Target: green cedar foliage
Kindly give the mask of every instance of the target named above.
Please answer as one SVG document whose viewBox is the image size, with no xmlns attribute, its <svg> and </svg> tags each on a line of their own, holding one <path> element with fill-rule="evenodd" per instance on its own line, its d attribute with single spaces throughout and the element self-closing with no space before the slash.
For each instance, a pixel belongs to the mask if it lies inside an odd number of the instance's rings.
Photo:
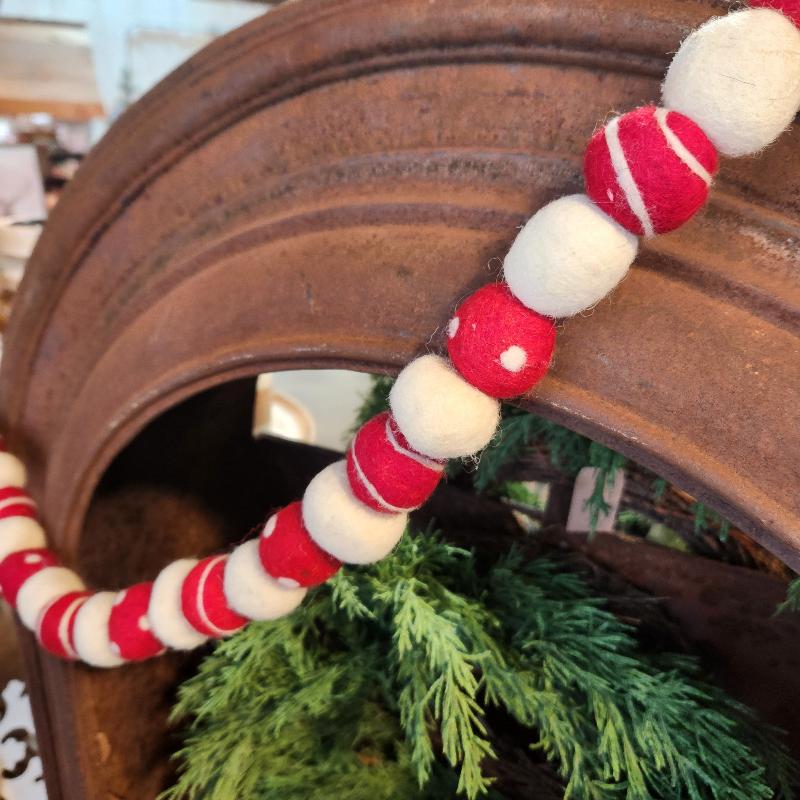
<svg viewBox="0 0 800 800">
<path fill-rule="evenodd" d="M 796 612 L 800 612 L 800 578 L 796 578 L 788 585 L 786 599 L 777 607 L 777 613 Z"/>
<path fill-rule="evenodd" d="M 298 612 L 278 622 L 254 624 L 218 646 L 180 690 L 174 718 L 187 723 L 178 783 L 162 796 L 167 800 L 331 800 L 434 800 L 462 795 L 502 800 L 490 777 L 497 733 L 488 722 L 492 705 L 501 708 L 529 731 L 529 745 L 550 759 L 565 783 L 565 798 L 576 800 L 753 800 L 792 797 L 793 763 L 772 732 L 759 725 L 750 711 L 701 678 L 696 663 L 685 656 L 647 655 L 638 648 L 632 629 L 611 614 L 577 575 L 541 558 L 530 561 L 513 551 L 489 568 L 478 568 L 473 553 L 448 544 L 432 533 L 405 537 L 393 556 L 374 566 L 348 569 L 312 593 Z"/>
</svg>

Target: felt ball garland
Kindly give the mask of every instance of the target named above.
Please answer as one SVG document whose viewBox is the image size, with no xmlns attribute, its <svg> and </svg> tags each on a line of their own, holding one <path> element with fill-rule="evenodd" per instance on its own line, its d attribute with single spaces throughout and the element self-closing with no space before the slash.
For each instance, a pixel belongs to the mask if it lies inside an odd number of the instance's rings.
<svg viewBox="0 0 800 800">
<path fill-rule="evenodd" d="M 236 632 L 250 620 L 273 620 L 293 612 L 310 588 L 329 579 L 343 563 L 367 564 L 387 556 L 402 536 L 410 511 L 425 503 L 442 477 L 446 459 L 473 455 L 491 440 L 499 420 L 499 401 L 529 392 L 549 369 L 556 338 L 555 319 L 574 315 L 594 306 L 623 279 L 638 250 L 638 238 L 672 231 L 691 218 L 706 201 L 720 153 L 729 156 L 749 155 L 769 145 L 791 122 L 800 105 L 800 0 L 752 0 L 750 8 L 708 21 L 685 40 L 674 57 L 662 86 L 662 106 L 645 106 L 609 120 L 589 139 L 584 166 L 586 192 L 556 199 L 539 210 L 520 231 L 503 262 L 504 281 L 480 288 L 458 306 L 445 329 L 448 358 L 430 353 L 413 360 L 400 373 L 389 396 L 390 410 L 366 422 L 356 434 L 344 459 L 328 466 L 311 481 L 302 499 L 272 514 L 258 537 L 240 544 L 229 554 L 176 561 L 166 566 L 152 583 L 140 583 L 119 592 L 89 592 L 49 549 L 26 485 L 26 467 L 0 441 L 0 591 L 49 654 L 105 668 L 153 657 L 168 648 L 189 649 Z"/>
</svg>

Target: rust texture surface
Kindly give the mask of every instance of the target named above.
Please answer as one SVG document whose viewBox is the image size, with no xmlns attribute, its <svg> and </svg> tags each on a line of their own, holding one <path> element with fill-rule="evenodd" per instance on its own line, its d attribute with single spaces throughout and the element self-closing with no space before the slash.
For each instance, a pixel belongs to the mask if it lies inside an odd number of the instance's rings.
<svg viewBox="0 0 800 800">
<path fill-rule="evenodd" d="M 86 161 L 56 210 L 33 257 L 10 325 L 0 378 L 0 416 L 12 446 L 30 465 L 32 488 L 56 547 L 67 562 L 81 566 L 87 556 L 84 522 L 93 491 L 112 458 L 157 415 L 203 389 L 264 370 L 316 366 L 393 371 L 431 345 L 460 297 L 493 277 L 520 224 L 545 201 L 581 188 L 580 165 L 585 140 L 608 112 L 658 100 L 659 79 L 683 35 L 728 4 L 709 0 L 331 0 L 297 0 L 218 40 L 184 65 L 126 113 Z M 554 370 L 526 405 L 625 452 L 713 505 L 794 567 L 800 567 L 800 427 L 796 419 L 800 389 L 800 131 L 796 126 L 759 158 L 725 163 L 709 207 L 684 229 L 645 245 L 628 279 L 591 313 L 562 324 Z M 58 666 L 29 650 L 29 663 L 42 676 L 34 697 L 39 721 L 58 731 L 64 752 L 48 759 L 51 798 L 135 796 L 110 788 L 95 762 L 75 760 L 88 733 L 78 709 L 100 684 L 119 687 L 114 678 Z M 167 545 L 141 558 L 154 571 L 182 543 L 176 530 Z M 213 436 L 214 417 L 197 424 L 196 437 Z M 139 669 L 142 683 L 155 677 L 169 666 Z"/>
</svg>

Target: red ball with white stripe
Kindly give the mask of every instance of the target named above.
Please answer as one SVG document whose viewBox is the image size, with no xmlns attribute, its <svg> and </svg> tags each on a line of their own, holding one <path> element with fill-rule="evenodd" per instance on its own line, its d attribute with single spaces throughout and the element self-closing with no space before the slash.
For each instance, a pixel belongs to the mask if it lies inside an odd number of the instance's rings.
<svg viewBox="0 0 800 800">
<path fill-rule="evenodd" d="M 265 571 L 281 585 L 287 588 L 308 587 L 323 583 L 335 574 L 341 566 L 341 562 L 321 548 L 311 537 L 303 522 L 302 515 L 302 503 L 298 501 L 285 507 L 272 516 L 265 525 L 259 541 L 259 556 Z"/>
<path fill-rule="evenodd" d="M 546 373 L 551 363 L 556 337 L 555 321 L 528 308 L 513 296 L 505 282 L 485 286 L 474 293 L 460 305 L 448 326 L 448 353 L 453 364 L 465 380 L 487 395 L 500 399 L 519 396 L 530 390 Z"/>
<path fill-rule="evenodd" d="M 165 649 L 164 644 L 153 635 L 147 614 L 153 587 L 153 582 L 141 582 L 119 592 L 115 598 L 108 621 L 108 632 L 109 646 L 112 652 L 127 661 L 140 661 L 161 654 Z"/>
<path fill-rule="evenodd" d="M 37 509 L 35 503 L 26 490 L 18 487 L 5 487 L 0 490 L 0 520 L 17 516 L 23 516 L 37 519 Z"/>
<path fill-rule="evenodd" d="M 45 548 L 37 548 L 18 551 L 9 555 L 0 562 L 0 588 L 5 599 L 12 607 L 16 608 L 18 594 L 25 582 L 41 571 L 47 568 L 60 566 L 59 560 L 53 552 Z"/>
<path fill-rule="evenodd" d="M 46 651 L 61 658 L 69 660 L 76 660 L 78 656 L 75 649 L 73 635 L 75 619 L 78 611 L 85 601 L 91 595 L 90 591 L 76 591 L 65 594 L 48 604 L 39 616 L 36 626 L 36 635 L 39 642 Z"/>
<path fill-rule="evenodd" d="M 425 456 L 413 450 L 399 430 L 390 412 L 383 412 L 370 420 L 359 429 L 347 453 L 346 466 L 350 487 L 356 498 L 371 509 L 386 513 L 408 512 L 423 505 L 436 488 L 443 474 L 444 463 Z"/>
<path fill-rule="evenodd" d="M 181 593 L 182 610 L 185 618 L 197 631 L 209 637 L 222 638 L 230 635 L 241 629 L 249 621 L 231 609 L 224 594 L 224 573 L 228 558 L 225 554 L 206 558 L 198 562 L 189 573 L 182 584 Z"/>
<path fill-rule="evenodd" d="M 683 114 L 647 105 L 615 118 L 592 136 L 585 154 L 584 171 L 587 195 L 603 210 L 625 228 L 635 234 L 649 236 L 674 230 L 693 216 L 707 200 L 711 183 L 718 166 L 718 155 L 714 146 L 699 126 Z"/>
</svg>

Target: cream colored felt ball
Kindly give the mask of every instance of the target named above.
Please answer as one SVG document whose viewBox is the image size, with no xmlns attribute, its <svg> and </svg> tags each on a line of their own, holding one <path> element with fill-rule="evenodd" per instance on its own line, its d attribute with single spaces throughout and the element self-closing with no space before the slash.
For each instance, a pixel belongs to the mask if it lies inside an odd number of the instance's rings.
<svg viewBox="0 0 800 800">
<path fill-rule="evenodd" d="M 499 402 L 475 388 L 462 378 L 447 360 L 435 355 L 425 355 L 409 363 L 400 373 L 392 388 L 390 395 L 391 411 L 399 429 L 413 449 L 426 456 L 440 460 L 472 455 L 485 447 L 492 438 L 499 422 Z"/>
<path fill-rule="evenodd" d="M 307 592 L 304 587 L 286 587 L 266 573 L 259 557 L 259 540 L 250 540 L 238 546 L 229 557 L 224 574 L 224 593 L 230 608 L 239 614 L 252 620 L 274 620 L 289 614 L 301 603 Z"/>
<path fill-rule="evenodd" d="M 595 305 L 617 285 L 626 274 L 637 253 L 638 239 L 597 207 L 586 195 L 578 194 L 559 198 L 540 209 L 526 224 L 517 236 L 504 261 L 504 277 L 511 291 L 524 305 L 540 314 L 556 318 L 571 316 Z"/>
<path fill-rule="evenodd" d="M 762 8 L 744 10 L 711 20 L 692 33 L 682 44 L 670 65 L 662 89 L 663 105 L 689 117 L 701 127 L 721 153 L 734 157 L 756 153 L 774 141 L 789 125 L 800 107 L 800 32 L 790 20 L 776 10 Z"/>
<path fill-rule="evenodd" d="M 345 461 L 338 461 L 325 468 L 312 479 L 305 492 L 302 503 L 303 522 L 310 535 L 318 546 L 342 562 L 353 564 L 368 564 L 382 559 L 392 551 L 402 536 L 406 526 L 408 517 L 406 513 L 384 513 L 369 508 L 353 495 L 348 479 Z"/>
<path fill-rule="evenodd" d="M 172 562 L 161 571 L 154 582 L 147 613 L 151 631 L 164 645 L 177 650 L 190 650 L 204 643 L 209 638 L 195 629 L 184 616 L 182 604 L 182 589 L 184 580 L 197 563 L 197 559 L 186 558 Z"/>
<path fill-rule="evenodd" d="M 100 592 L 89 597 L 80 607 L 75 618 L 73 633 L 73 640 L 78 657 L 84 662 L 92 666 L 104 668 L 116 667 L 124 663 L 124 659 L 114 652 L 109 636 L 109 620 L 116 596 L 116 592 Z"/>
</svg>

